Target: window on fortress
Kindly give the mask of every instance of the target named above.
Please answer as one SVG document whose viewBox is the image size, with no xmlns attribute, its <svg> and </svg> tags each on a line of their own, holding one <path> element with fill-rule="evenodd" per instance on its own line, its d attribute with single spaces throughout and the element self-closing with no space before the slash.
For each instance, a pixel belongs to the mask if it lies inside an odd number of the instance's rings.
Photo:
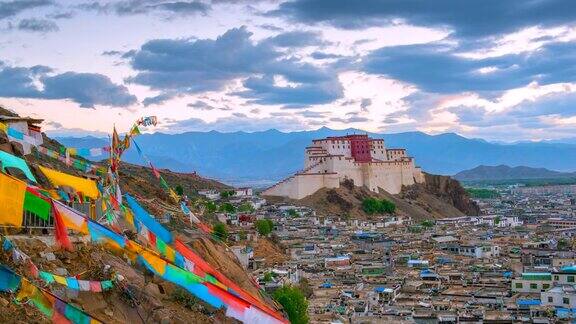
<svg viewBox="0 0 576 324">
<path fill-rule="evenodd" d="M 522 289 L 523 288 L 523 284 L 521 283 L 516 283 L 515 286 L 517 289 Z"/>
</svg>

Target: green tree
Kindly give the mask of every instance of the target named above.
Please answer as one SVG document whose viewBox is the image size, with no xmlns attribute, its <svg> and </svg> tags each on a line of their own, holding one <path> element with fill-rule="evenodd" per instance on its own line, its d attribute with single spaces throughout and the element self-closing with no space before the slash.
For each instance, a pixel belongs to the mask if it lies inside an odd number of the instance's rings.
<svg viewBox="0 0 576 324">
<path fill-rule="evenodd" d="M 421 222 L 420 225 L 425 228 L 430 228 L 434 226 L 434 222 L 430 220 L 425 220 Z"/>
<path fill-rule="evenodd" d="M 216 212 L 218 210 L 218 206 L 212 201 L 208 201 L 204 203 L 205 209 L 206 212 L 210 214 Z"/>
<path fill-rule="evenodd" d="M 299 215 L 295 209 L 291 209 L 287 210 L 287 212 L 288 216 L 295 217 L 297 217 Z"/>
<path fill-rule="evenodd" d="M 494 219 L 494 225 L 498 225 L 501 221 L 501 217 L 500 216 L 496 216 Z"/>
<path fill-rule="evenodd" d="M 227 202 L 220 205 L 219 210 L 220 212 L 233 213 L 236 211 L 236 208 L 230 203 Z"/>
<path fill-rule="evenodd" d="M 391 214 L 395 212 L 396 206 L 393 202 L 383 199 L 379 200 L 379 199 L 369 197 L 364 199 L 362 203 L 362 207 L 364 212 L 370 215 L 375 214 L 381 214 L 386 213 Z"/>
<path fill-rule="evenodd" d="M 238 208 L 238 210 L 239 212 L 250 213 L 254 212 L 254 207 L 248 202 L 243 202 Z"/>
<path fill-rule="evenodd" d="M 289 319 L 292 324 L 305 324 L 309 322 L 308 313 L 307 315 L 308 306 L 308 302 L 305 297 L 301 290 L 297 287 L 293 286 L 283 286 L 274 292 L 273 296 L 276 301 L 281 304 L 288 315 Z"/>
<path fill-rule="evenodd" d="M 255 222 L 255 225 L 257 230 L 259 234 L 265 236 L 269 234 L 273 231 L 274 227 L 274 223 L 269 219 L 260 219 Z"/>
<path fill-rule="evenodd" d="M 218 222 L 213 227 L 213 231 L 212 233 L 214 238 L 218 240 L 225 241 L 223 242 L 227 241 L 228 236 L 228 232 L 227 227 L 224 223 Z"/>
<path fill-rule="evenodd" d="M 272 282 L 273 280 L 273 274 L 271 272 L 267 272 L 266 274 L 265 272 L 264 279 L 263 277 L 264 282 Z"/>
<path fill-rule="evenodd" d="M 234 196 L 235 192 L 234 190 L 224 190 L 220 192 L 221 199 L 222 198 L 228 198 Z"/>
<path fill-rule="evenodd" d="M 177 185 L 175 189 L 176 193 L 180 196 L 182 196 L 184 193 L 183 187 L 181 185 Z"/>
</svg>

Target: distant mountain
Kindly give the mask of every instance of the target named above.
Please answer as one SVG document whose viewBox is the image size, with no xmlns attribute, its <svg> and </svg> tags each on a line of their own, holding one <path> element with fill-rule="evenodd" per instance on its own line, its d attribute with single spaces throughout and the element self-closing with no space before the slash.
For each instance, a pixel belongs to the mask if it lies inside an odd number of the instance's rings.
<svg viewBox="0 0 576 324">
<path fill-rule="evenodd" d="M 304 162 L 304 149 L 316 138 L 365 132 L 357 129 L 335 130 L 324 127 L 317 130 L 285 133 L 275 130 L 249 133 L 243 132 L 223 133 L 214 131 L 208 132 L 189 132 L 178 134 L 142 134 L 135 139 L 146 155 L 160 168 L 168 168 L 175 171 L 186 172 L 196 171 L 200 174 L 232 184 L 248 183 L 265 185 L 279 180 L 301 169 Z M 539 167 L 562 171 L 572 171 L 576 169 L 576 145 L 560 143 L 532 143 L 498 144 L 476 139 L 470 139 L 451 133 L 436 135 L 430 135 L 420 132 L 408 132 L 393 134 L 383 134 L 367 133 L 374 137 L 384 138 L 388 148 L 399 147 L 407 148 L 409 155 L 416 157 L 416 163 L 429 173 L 445 175 L 450 175 L 481 165 L 501 165 Z M 57 139 L 68 146 L 89 148 L 108 145 L 108 140 L 94 137 L 73 138 L 69 137 L 61 137 Z M 144 164 L 133 147 L 124 156 L 129 163 Z"/>
<path fill-rule="evenodd" d="M 490 166 L 481 165 L 473 169 L 462 171 L 454 175 L 453 178 L 462 181 L 496 180 L 534 179 L 546 179 L 567 178 L 576 177 L 576 173 L 562 172 L 555 171 L 544 168 L 534 168 L 522 166 L 512 167 L 506 165 Z"/>
</svg>

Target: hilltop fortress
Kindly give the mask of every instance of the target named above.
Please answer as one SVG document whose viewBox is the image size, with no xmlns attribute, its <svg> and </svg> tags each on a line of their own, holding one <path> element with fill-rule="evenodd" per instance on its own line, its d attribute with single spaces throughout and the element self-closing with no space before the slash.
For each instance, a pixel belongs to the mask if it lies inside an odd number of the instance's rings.
<svg viewBox="0 0 576 324">
<path fill-rule="evenodd" d="M 322 188 L 338 188 L 341 182 L 347 179 L 353 180 L 355 186 L 364 186 L 375 192 L 380 188 L 392 194 L 400 193 L 403 185 L 410 185 L 424 182 L 424 176 L 420 168 L 416 166 L 413 158 L 406 155 L 406 149 L 386 149 L 383 139 L 373 139 L 365 135 L 347 135 L 313 140 L 311 146 L 306 147 L 304 169 L 265 190 L 262 195 L 287 197 L 294 199 L 301 199 L 316 192 Z"/>
</svg>

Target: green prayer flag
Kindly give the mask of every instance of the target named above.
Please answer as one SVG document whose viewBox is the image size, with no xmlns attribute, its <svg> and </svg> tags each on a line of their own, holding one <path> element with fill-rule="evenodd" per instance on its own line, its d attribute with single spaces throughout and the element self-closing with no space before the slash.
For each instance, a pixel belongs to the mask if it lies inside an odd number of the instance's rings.
<svg viewBox="0 0 576 324">
<path fill-rule="evenodd" d="M 25 195 L 24 204 L 24 210 L 28 211 L 36 215 L 46 221 L 49 219 L 51 208 L 50 204 L 46 201 L 27 191 L 26 191 Z"/>
<path fill-rule="evenodd" d="M 113 286 L 113 282 L 110 280 L 104 280 L 106 281 L 102 281 L 101 284 L 102 290 L 108 290 L 112 288 Z"/>
</svg>

